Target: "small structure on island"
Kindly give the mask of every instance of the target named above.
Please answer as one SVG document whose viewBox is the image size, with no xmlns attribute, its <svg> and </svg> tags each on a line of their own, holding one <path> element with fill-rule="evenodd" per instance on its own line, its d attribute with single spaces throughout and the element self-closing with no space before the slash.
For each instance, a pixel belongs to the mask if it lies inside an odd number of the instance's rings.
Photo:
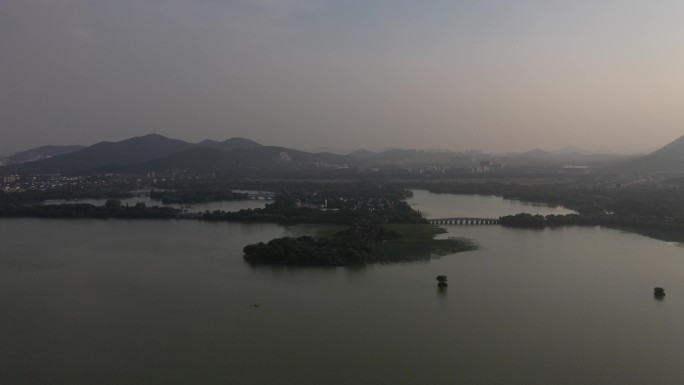
<svg viewBox="0 0 684 385">
<path fill-rule="evenodd" d="M 447 280 L 447 276 L 445 275 L 438 275 L 436 278 L 438 282 L 438 287 L 440 288 L 444 288 L 448 286 Z"/>
<path fill-rule="evenodd" d="M 660 287 L 655 287 L 654 290 L 654 296 L 660 298 L 664 297 L 665 296 L 665 292 L 664 288 Z"/>
</svg>

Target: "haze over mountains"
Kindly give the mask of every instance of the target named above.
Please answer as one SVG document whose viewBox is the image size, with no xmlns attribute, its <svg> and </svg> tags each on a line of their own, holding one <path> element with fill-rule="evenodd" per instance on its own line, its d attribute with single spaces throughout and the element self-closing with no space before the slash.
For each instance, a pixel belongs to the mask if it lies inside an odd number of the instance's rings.
<svg viewBox="0 0 684 385">
<path fill-rule="evenodd" d="M 185 169 L 202 172 L 213 171 L 226 171 L 244 174 L 257 169 L 288 169 L 324 167 L 341 168 L 390 164 L 415 165 L 451 165 L 483 159 L 504 158 L 507 163 L 513 165 L 544 163 L 558 164 L 599 163 L 609 163 L 611 169 L 623 172 L 676 173 L 684 172 L 684 136 L 653 153 L 640 157 L 611 154 L 591 154 L 576 148 L 567 148 L 555 151 L 534 150 L 524 153 L 496 157 L 475 151 L 464 152 L 393 149 L 377 153 L 362 149 L 343 155 L 326 152 L 315 153 L 276 146 L 266 146 L 245 138 L 232 138 L 222 141 L 207 140 L 197 143 L 190 143 L 156 134 L 151 134 L 115 142 L 100 142 L 90 146 L 45 146 L 19 153 L 7 159 L 11 164 L 0 169 L 3 174 L 14 173 L 52 173 L 75 174 L 95 172 L 137 172 Z"/>
<path fill-rule="evenodd" d="M 63 146 L 53 145 L 46 145 L 17 153 L 7 157 L 7 163 L 25 163 L 45 159 L 78 151 L 85 148 L 87 146 L 79 145 L 67 145 Z"/>
<path fill-rule="evenodd" d="M 684 135 L 674 141 L 659 149 L 649 154 L 619 165 L 619 169 L 647 173 L 684 173 Z"/>
<path fill-rule="evenodd" d="M 36 173 L 56 173 L 73 174 L 93 172 L 148 171 L 181 168 L 202 171 L 235 169 L 297 163 L 324 163 L 331 162 L 344 163 L 353 158 L 347 156 L 324 153 L 315 154 L 274 146 L 264 146 L 248 139 L 240 138 L 233 138 L 222 141 L 205 140 L 199 143 L 190 143 L 156 134 L 151 134 L 115 142 L 103 142 L 61 155 L 35 161 L 15 164 L 4 167 L 5 171 Z"/>
</svg>

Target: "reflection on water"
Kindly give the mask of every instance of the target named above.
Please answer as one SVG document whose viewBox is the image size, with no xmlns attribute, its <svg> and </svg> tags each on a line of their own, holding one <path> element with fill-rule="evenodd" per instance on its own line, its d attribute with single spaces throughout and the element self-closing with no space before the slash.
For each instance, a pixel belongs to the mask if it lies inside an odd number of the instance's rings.
<svg viewBox="0 0 684 385">
<path fill-rule="evenodd" d="M 427 218 L 468 217 L 497 218 L 501 216 L 518 214 L 524 212 L 545 215 L 553 214 L 557 215 L 575 213 L 574 211 L 560 206 L 546 205 L 515 200 L 509 200 L 494 196 L 472 195 L 436 194 L 423 190 L 412 190 L 414 196 L 406 201 L 415 209 L 419 211 Z"/>
<path fill-rule="evenodd" d="M 684 256 L 681 249 L 655 239 L 598 227 L 571 227 L 537 230 L 504 228 L 499 226 L 446 226 L 450 236 L 470 237 L 482 245 L 482 249 L 448 256 L 427 263 L 403 265 L 374 265 L 361 268 L 252 267 L 243 261 L 242 246 L 302 231 L 270 224 L 211 223 L 195 221 L 0 219 L 2 247 L 0 254 L 0 384 L 304 384 L 679 384 L 684 375 L 681 359 L 684 355 Z M 493 216 L 505 205 L 517 211 L 518 203 L 478 196 L 479 208 Z M 417 195 L 413 202 L 425 207 L 445 201 L 443 196 Z M 471 205 L 470 197 L 452 196 L 442 211 Z M 441 292 L 436 286 L 436 275 L 448 275 L 450 286 Z M 667 300 L 654 300 L 653 287 L 665 287 Z"/>
</svg>

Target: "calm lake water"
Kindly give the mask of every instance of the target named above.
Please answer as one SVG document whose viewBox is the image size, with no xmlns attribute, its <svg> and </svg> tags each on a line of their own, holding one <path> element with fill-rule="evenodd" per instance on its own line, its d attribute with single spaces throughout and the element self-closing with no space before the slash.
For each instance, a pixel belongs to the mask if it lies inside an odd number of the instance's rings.
<svg viewBox="0 0 684 385">
<path fill-rule="evenodd" d="M 423 190 L 412 190 L 414 196 L 406 201 L 415 209 L 419 211 L 427 218 L 471 217 L 488 218 L 495 218 L 506 215 L 512 215 L 524 212 L 532 214 L 548 215 L 552 214 L 561 215 L 575 213 L 575 211 L 560 206 L 504 199 L 496 196 L 473 195 L 436 194 Z"/>
<path fill-rule="evenodd" d="M 549 230 L 504 229 L 498 226 L 447 226 L 450 234 L 475 239 L 483 248 L 417 264 L 372 266 L 361 268 L 321 268 L 251 267 L 243 262 L 241 248 L 247 244 L 303 230 L 268 224 L 206 223 L 195 221 L 156 221 L 1 219 L 0 224 L 0 384 L 510 384 L 681 384 L 684 378 L 684 249 L 677 245 L 619 231 L 595 227 L 572 227 Z M 473 197 L 419 193 L 411 201 L 425 208 L 443 204 L 445 213 Z M 519 204 L 494 198 L 476 197 L 482 209 L 467 215 L 490 216 L 505 214 L 491 208 Z M 435 275 L 448 274 L 449 286 L 445 292 L 437 291 Z M 652 297 L 653 286 L 664 286 L 668 295 L 662 302 Z"/>
</svg>

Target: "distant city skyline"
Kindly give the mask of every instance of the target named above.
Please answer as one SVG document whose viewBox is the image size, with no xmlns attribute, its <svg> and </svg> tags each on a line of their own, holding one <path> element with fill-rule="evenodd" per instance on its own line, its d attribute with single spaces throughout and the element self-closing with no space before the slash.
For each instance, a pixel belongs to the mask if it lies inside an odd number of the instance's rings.
<svg viewBox="0 0 684 385">
<path fill-rule="evenodd" d="M 503 0 L 481 1 L 436 0 L 428 2 L 401 0 L 352 1 L 314 0 L 116 0 L 5 0 L 0 3 L 0 51 L 3 57 L 0 75 L 1 156 L 43 145 L 92 144 L 101 141 L 117 141 L 154 132 L 190 142 L 245 137 L 264 144 L 311 150 L 332 147 L 342 150 L 401 148 L 466 150 L 475 149 L 490 153 L 523 152 L 537 148 L 551 150 L 572 146 L 592 151 L 645 154 L 684 135 L 684 1 L 664 0 L 656 3 L 633 0 L 579 1 Z"/>
</svg>

